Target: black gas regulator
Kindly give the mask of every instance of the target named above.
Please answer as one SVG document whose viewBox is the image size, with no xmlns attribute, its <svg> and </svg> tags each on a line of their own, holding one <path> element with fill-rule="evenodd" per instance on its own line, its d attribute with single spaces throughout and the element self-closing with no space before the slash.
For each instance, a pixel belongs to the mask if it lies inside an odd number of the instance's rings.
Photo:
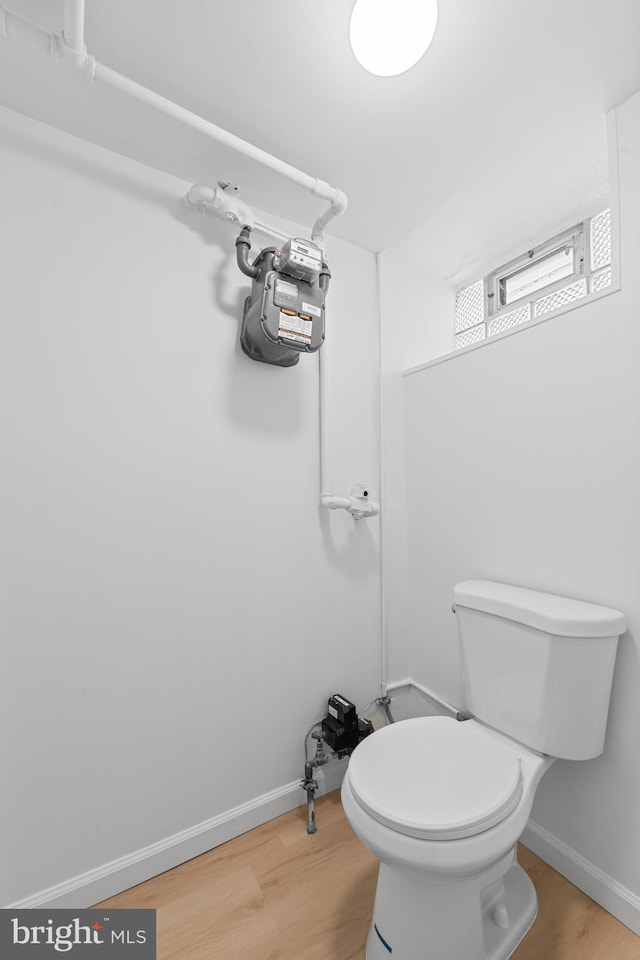
<svg viewBox="0 0 640 960">
<path fill-rule="evenodd" d="M 336 754 L 338 758 L 350 755 L 357 745 L 367 736 L 373 732 L 373 726 L 371 720 L 359 718 L 354 704 L 339 694 L 334 694 L 328 700 L 328 713 L 321 723 L 322 735 L 325 742 Z"/>
<path fill-rule="evenodd" d="M 312 727 L 305 738 L 305 775 L 300 784 L 307 794 L 307 834 L 317 833 L 315 819 L 314 798 L 319 784 L 314 777 L 314 770 L 326 764 L 333 759 L 339 759 L 349 756 L 362 740 L 373 733 L 373 725 L 370 720 L 358 717 L 356 706 L 340 694 L 333 694 L 328 700 L 326 716 Z M 312 760 L 307 757 L 307 743 L 309 738 L 316 739 L 316 753 Z M 325 751 L 323 743 L 330 747 L 330 752 Z M 388 698 L 381 698 L 376 703 L 383 701 L 389 702 Z"/>
</svg>

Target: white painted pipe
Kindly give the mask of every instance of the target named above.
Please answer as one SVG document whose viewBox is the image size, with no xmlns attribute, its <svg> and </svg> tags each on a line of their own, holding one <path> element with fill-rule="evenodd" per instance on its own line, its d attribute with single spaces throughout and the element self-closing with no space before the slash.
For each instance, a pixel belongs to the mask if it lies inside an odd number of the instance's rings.
<svg viewBox="0 0 640 960">
<path fill-rule="evenodd" d="M 253 224 L 253 229 L 255 232 L 259 232 L 280 242 L 281 245 L 285 243 L 291 237 L 276 228 L 257 220 Z"/>
<path fill-rule="evenodd" d="M 84 37 L 85 31 L 85 9 L 84 0 L 65 0 L 64 9 L 64 20 L 63 39 L 66 46 L 76 54 L 86 55 L 86 49 Z"/>
<path fill-rule="evenodd" d="M 16 40 L 42 53 L 55 61 L 65 60 L 71 62 L 74 66 L 85 69 L 89 77 L 92 78 L 95 62 L 93 58 L 88 56 L 83 38 L 84 22 L 84 7 L 82 1 L 73 0 L 74 5 L 81 8 L 80 13 L 74 9 L 67 29 L 67 12 L 65 6 L 65 30 L 61 37 L 46 32 L 9 12 L 0 3 L 0 36 L 9 39 Z"/>
<path fill-rule="evenodd" d="M 317 178 L 303 172 L 257 147 L 126 77 L 99 63 L 95 64 L 94 81 L 104 83 L 174 119 L 185 124 L 297 184 L 320 198 L 330 201 L 330 207 L 316 222 L 312 230 L 312 239 L 319 243 L 323 241 L 325 227 L 346 209 L 347 199 L 342 191 Z"/>
<path fill-rule="evenodd" d="M 325 507 L 327 498 L 332 497 L 332 493 L 328 485 L 329 475 L 329 438 L 328 415 L 328 388 L 327 365 L 323 357 L 327 347 L 325 338 L 325 343 L 318 353 L 319 371 L 319 441 L 320 449 L 319 453 L 320 463 L 320 502 Z"/>
<path fill-rule="evenodd" d="M 379 461 L 379 494 L 381 502 L 385 502 L 385 482 L 384 465 L 385 461 L 384 430 L 384 398 L 382 386 L 384 381 L 383 374 L 383 316 L 382 253 L 376 252 L 377 323 L 378 327 L 378 433 L 379 443 L 378 447 Z M 380 616 L 380 665 L 381 691 L 384 696 L 387 676 L 388 646 L 387 613 L 387 588 L 385 564 L 386 526 L 385 518 L 381 517 L 379 537 Z"/>
<path fill-rule="evenodd" d="M 325 344 L 318 353 L 319 371 L 319 430 L 320 490 L 320 503 L 322 507 L 333 510 L 343 509 L 349 512 L 355 519 L 370 518 L 376 516 L 380 513 L 380 505 L 368 499 L 363 488 L 353 488 L 349 497 L 335 496 L 332 492 L 330 482 L 329 405 L 328 365 L 324 357 L 327 346 L 325 340 Z"/>
<path fill-rule="evenodd" d="M 212 213 L 225 219 L 224 214 L 220 214 L 220 207 L 224 205 L 225 193 L 219 185 L 216 189 L 204 184 L 194 184 L 189 190 L 184 199 L 185 204 L 191 209 L 205 213 Z M 242 225 L 249 225 L 253 231 L 258 232 L 284 243 L 288 240 L 289 236 L 276 228 L 255 218 L 250 208 L 236 200 L 234 205 L 235 209 L 240 209 L 246 213 L 245 219 L 239 218 Z"/>
<path fill-rule="evenodd" d="M 321 244 L 327 224 L 343 213 L 347 205 L 347 198 L 343 192 L 320 179 L 307 174 L 214 124 L 96 61 L 87 54 L 84 38 L 84 0 L 65 0 L 63 36 L 50 35 L 9 12 L 0 3 L 0 33 L 6 38 L 18 40 L 57 60 L 60 51 L 66 59 L 89 74 L 90 79 L 104 83 L 213 139 L 270 169 L 330 203 L 329 209 L 317 220 L 312 229 L 312 239 Z"/>
<path fill-rule="evenodd" d="M 329 509 L 342 509 L 349 510 L 351 503 L 351 499 L 346 497 L 339 497 L 326 494 L 321 494 L 321 505 Z"/>
<path fill-rule="evenodd" d="M 348 200 L 346 196 L 342 191 L 338 189 L 337 194 L 331 205 L 327 211 L 317 219 L 312 229 L 312 234 L 311 239 L 322 246 L 324 235 L 324 231 L 326 227 L 331 221 L 345 212 L 348 204 Z"/>
<path fill-rule="evenodd" d="M 84 38 L 84 0 L 65 0 L 63 38 L 48 34 L 6 11 L 0 2 L 0 28 L 4 37 L 21 41 L 56 59 L 60 50 L 68 60 L 87 72 L 93 81 L 101 82 L 194 129 L 270 169 L 330 203 L 329 209 L 317 219 L 312 229 L 312 239 L 322 245 L 325 227 L 347 209 L 347 198 L 343 191 L 305 173 L 117 72 L 97 62 L 87 53 Z M 320 352 L 319 371 L 320 395 L 320 447 L 321 501 L 325 506 L 332 495 L 326 488 L 329 471 L 328 419 L 327 414 L 327 378 Z M 214 201 L 215 193 L 213 189 L 197 185 L 192 189 L 196 191 L 187 202 L 198 207 Z M 340 508 L 351 509 L 344 504 L 354 505 L 353 498 L 341 498 Z M 379 509 L 377 505 L 371 504 L 364 515 L 376 515 Z"/>
<path fill-rule="evenodd" d="M 59 49 L 58 38 L 43 31 L 9 12 L 0 3 L 0 35 L 4 38 L 18 41 L 57 60 Z"/>
<path fill-rule="evenodd" d="M 462 713 L 461 709 L 452 704 L 440 697 L 431 690 L 408 677 L 407 679 L 384 684 L 384 693 L 389 694 L 396 690 L 408 687 L 412 688 L 418 691 L 426 697 L 438 704 L 456 716 Z"/>
<path fill-rule="evenodd" d="M 203 184 L 194 184 L 189 190 L 184 199 L 187 206 L 200 212 L 204 212 L 211 206 L 215 205 L 216 195 L 216 189 Z"/>
<path fill-rule="evenodd" d="M 106 84 L 113 88 L 206 135 L 298 184 L 307 190 L 333 202 L 339 191 L 271 155 L 218 126 L 104 65 L 96 63 L 95 80 Z"/>
<path fill-rule="evenodd" d="M 227 222 L 254 228 L 255 218 L 252 211 L 240 198 L 236 190 L 227 190 L 220 184 L 214 188 L 201 184 L 195 184 L 190 189 L 184 199 L 185 204 L 190 208 L 202 212 L 207 212 Z"/>
</svg>

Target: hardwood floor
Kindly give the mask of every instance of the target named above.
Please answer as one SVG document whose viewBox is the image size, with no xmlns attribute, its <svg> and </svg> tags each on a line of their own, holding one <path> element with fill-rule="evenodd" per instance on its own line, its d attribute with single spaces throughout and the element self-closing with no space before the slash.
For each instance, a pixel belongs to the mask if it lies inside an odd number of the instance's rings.
<svg viewBox="0 0 640 960">
<path fill-rule="evenodd" d="M 310 838 L 305 830 L 305 808 L 299 808 L 184 864 L 98 905 L 114 907 L 149 907 L 157 909 L 158 960 L 363 960 L 376 882 L 377 861 L 356 838 L 343 814 L 338 791 L 317 801 L 318 833 Z M 525 848 L 520 848 L 519 859 L 537 887 L 540 908 L 537 922 L 513 955 L 514 960 L 640 960 L 640 939 Z"/>
</svg>

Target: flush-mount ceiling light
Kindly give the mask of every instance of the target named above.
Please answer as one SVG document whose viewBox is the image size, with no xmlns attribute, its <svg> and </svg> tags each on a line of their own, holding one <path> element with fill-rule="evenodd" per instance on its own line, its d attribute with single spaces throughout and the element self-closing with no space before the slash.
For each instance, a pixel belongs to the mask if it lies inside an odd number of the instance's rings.
<svg viewBox="0 0 640 960">
<path fill-rule="evenodd" d="M 350 23 L 350 42 L 355 57 L 367 71 L 380 76 L 395 76 L 411 68 L 424 55 L 434 36 L 437 19 L 437 0 L 356 0 Z"/>
</svg>

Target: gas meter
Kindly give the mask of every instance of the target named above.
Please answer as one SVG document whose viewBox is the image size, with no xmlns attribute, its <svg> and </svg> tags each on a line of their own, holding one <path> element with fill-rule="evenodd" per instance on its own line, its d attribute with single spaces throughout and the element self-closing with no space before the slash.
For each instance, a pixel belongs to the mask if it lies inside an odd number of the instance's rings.
<svg viewBox="0 0 640 960">
<path fill-rule="evenodd" d="M 320 248 L 313 242 L 297 238 L 289 239 L 281 248 L 267 247 L 261 250 L 253 264 L 249 263 L 248 256 L 250 249 L 250 228 L 245 226 L 236 241 L 237 259 L 239 269 L 253 280 L 250 296 L 245 300 L 240 340 L 243 352 L 251 359 L 281 366 L 292 366 L 298 362 L 300 353 L 313 353 L 321 347 L 324 339 L 324 302 L 331 275 Z"/>
</svg>

